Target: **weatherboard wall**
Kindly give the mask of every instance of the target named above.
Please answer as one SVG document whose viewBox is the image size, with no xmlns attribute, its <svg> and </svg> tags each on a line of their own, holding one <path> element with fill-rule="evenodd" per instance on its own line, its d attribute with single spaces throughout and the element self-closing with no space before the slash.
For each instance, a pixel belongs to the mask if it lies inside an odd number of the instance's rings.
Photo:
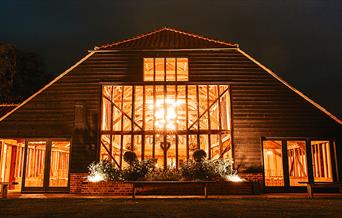
<svg viewBox="0 0 342 218">
<path fill-rule="evenodd" d="M 0 138 L 59 138 L 59 137 L 72 139 L 71 164 L 70 172 L 85 172 L 89 163 L 98 159 L 98 142 L 100 115 L 101 86 L 103 83 L 142 82 L 143 78 L 142 65 L 143 57 L 167 57 L 176 56 L 189 58 L 189 81 L 202 83 L 211 82 L 231 84 L 234 156 L 236 167 L 245 168 L 249 166 L 258 166 L 262 165 L 260 137 L 312 137 L 335 138 L 339 149 L 339 160 L 341 160 L 341 145 L 338 137 L 341 133 L 340 125 L 273 77 L 238 51 L 233 49 L 221 51 L 216 50 L 170 51 L 131 51 L 99 52 L 94 54 L 70 72 L 16 111 L 0 123 Z"/>
</svg>

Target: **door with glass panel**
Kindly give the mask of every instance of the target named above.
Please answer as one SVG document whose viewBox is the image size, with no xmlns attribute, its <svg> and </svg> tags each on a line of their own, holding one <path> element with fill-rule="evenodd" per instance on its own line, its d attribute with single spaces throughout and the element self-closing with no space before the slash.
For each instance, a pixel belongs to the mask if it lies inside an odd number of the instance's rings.
<svg viewBox="0 0 342 218">
<path fill-rule="evenodd" d="M 23 191 L 67 191 L 68 187 L 69 170 L 70 140 L 42 140 L 26 140 L 25 147 L 25 155 L 24 176 L 22 188 Z"/>
</svg>

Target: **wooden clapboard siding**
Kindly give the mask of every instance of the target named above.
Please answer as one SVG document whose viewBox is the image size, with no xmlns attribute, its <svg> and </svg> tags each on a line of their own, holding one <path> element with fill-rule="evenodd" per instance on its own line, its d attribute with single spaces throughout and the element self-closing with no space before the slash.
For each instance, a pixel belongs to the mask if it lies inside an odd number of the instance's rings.
<svg viewBox="0 0 342 218">
<path fill-rule="evenodd" d="M 260 139 L 267 136 L 278 137 L 332 137 L 336 138 L 339 151 L 339 156 L 341 160 L 341 142 L 339 136 L 341 132 L 341 125 L 279 81 L 236 49 L 232 48 L 223 50 L 192 50 L 146 51 L 142 49 L 147 42 L 133 42 L 123 45 L 123 50 L 96 52 L 82 63 L 17 110 L 0 123 L 0 138 L 13 137 L 19 138 L 55 137 L 72 138 L 71 163 L 70 172 L 85 172 L 89 163 L 98 159 L 98 148 L 93 148 L 94 140 L 86 137 L 89 131 L 84 133 L 74 128 L 75 110 L 75 105 L 81 105 L 86 111 L 86 122 L 89 129 L 99 135 L 98 123 L 100 122 L 101 83 L 143 82 L 142 63 L 143 57 L 189 57 L 189 80 L 193 82 L 217 82 L 231 85 L 234 157 L 236 165 L 245 168 L 249 166 L 258 166 L 262 164 Z M 130 50 L 128 45 L 132 46 L 136 45 L 140 49 Z M 152 43 L 151 48 L 159 47 Z"/>
</svg>

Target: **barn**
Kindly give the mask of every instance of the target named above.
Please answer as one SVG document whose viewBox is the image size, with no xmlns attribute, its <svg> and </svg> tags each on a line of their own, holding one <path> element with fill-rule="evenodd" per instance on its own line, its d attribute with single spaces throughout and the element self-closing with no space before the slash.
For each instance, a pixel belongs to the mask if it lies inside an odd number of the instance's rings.
<svg viewBox="0 0 342 218">
<path fill-rule="evenodd" d="M 289 84 L 269 69 L 240 49 L 238 44 L 221 41 L 170 28 L 166 27 L 124 40 L 96 47 L 76 63 L 22 103 L 3 110 L 0 120 L 0 181 L 18 182 L 20 184 L 9 188 L 23 192 L 77 192 L 77 184 L 88 171 L 87 167 L 92 162 L 108 158 L 119 168 L 125 167 L 122 154 L 126 151 L 134 151 L 139 159 L 156 158 L 160 167 L 177 167 L 192 156 L 193 151 L 199 148 L 206 151 L 209 159 L 221 158 L 234 160 L 234 168 L 246 178 L 256 180 L 262 183 L 265 191 L 295 191 L 306 185 L 299 182 L 339 182 L 342 174 L 342 147 L 341 120 Z"/>
</svg>

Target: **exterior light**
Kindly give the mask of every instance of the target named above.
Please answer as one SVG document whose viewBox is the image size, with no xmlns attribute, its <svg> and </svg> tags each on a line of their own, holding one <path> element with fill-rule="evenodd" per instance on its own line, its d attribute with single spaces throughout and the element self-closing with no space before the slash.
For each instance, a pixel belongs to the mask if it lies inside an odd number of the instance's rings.
<svg viewBox="0 0 342 218">
<path fill-rule="evenodd" d="M 237 174 L 232 174 L 234 175 L 230 175 L 226 176 L 226 178 L 228 181 L 235 182 L 242 182 L 246 180 L 242 178 Z"/>
</svg>

